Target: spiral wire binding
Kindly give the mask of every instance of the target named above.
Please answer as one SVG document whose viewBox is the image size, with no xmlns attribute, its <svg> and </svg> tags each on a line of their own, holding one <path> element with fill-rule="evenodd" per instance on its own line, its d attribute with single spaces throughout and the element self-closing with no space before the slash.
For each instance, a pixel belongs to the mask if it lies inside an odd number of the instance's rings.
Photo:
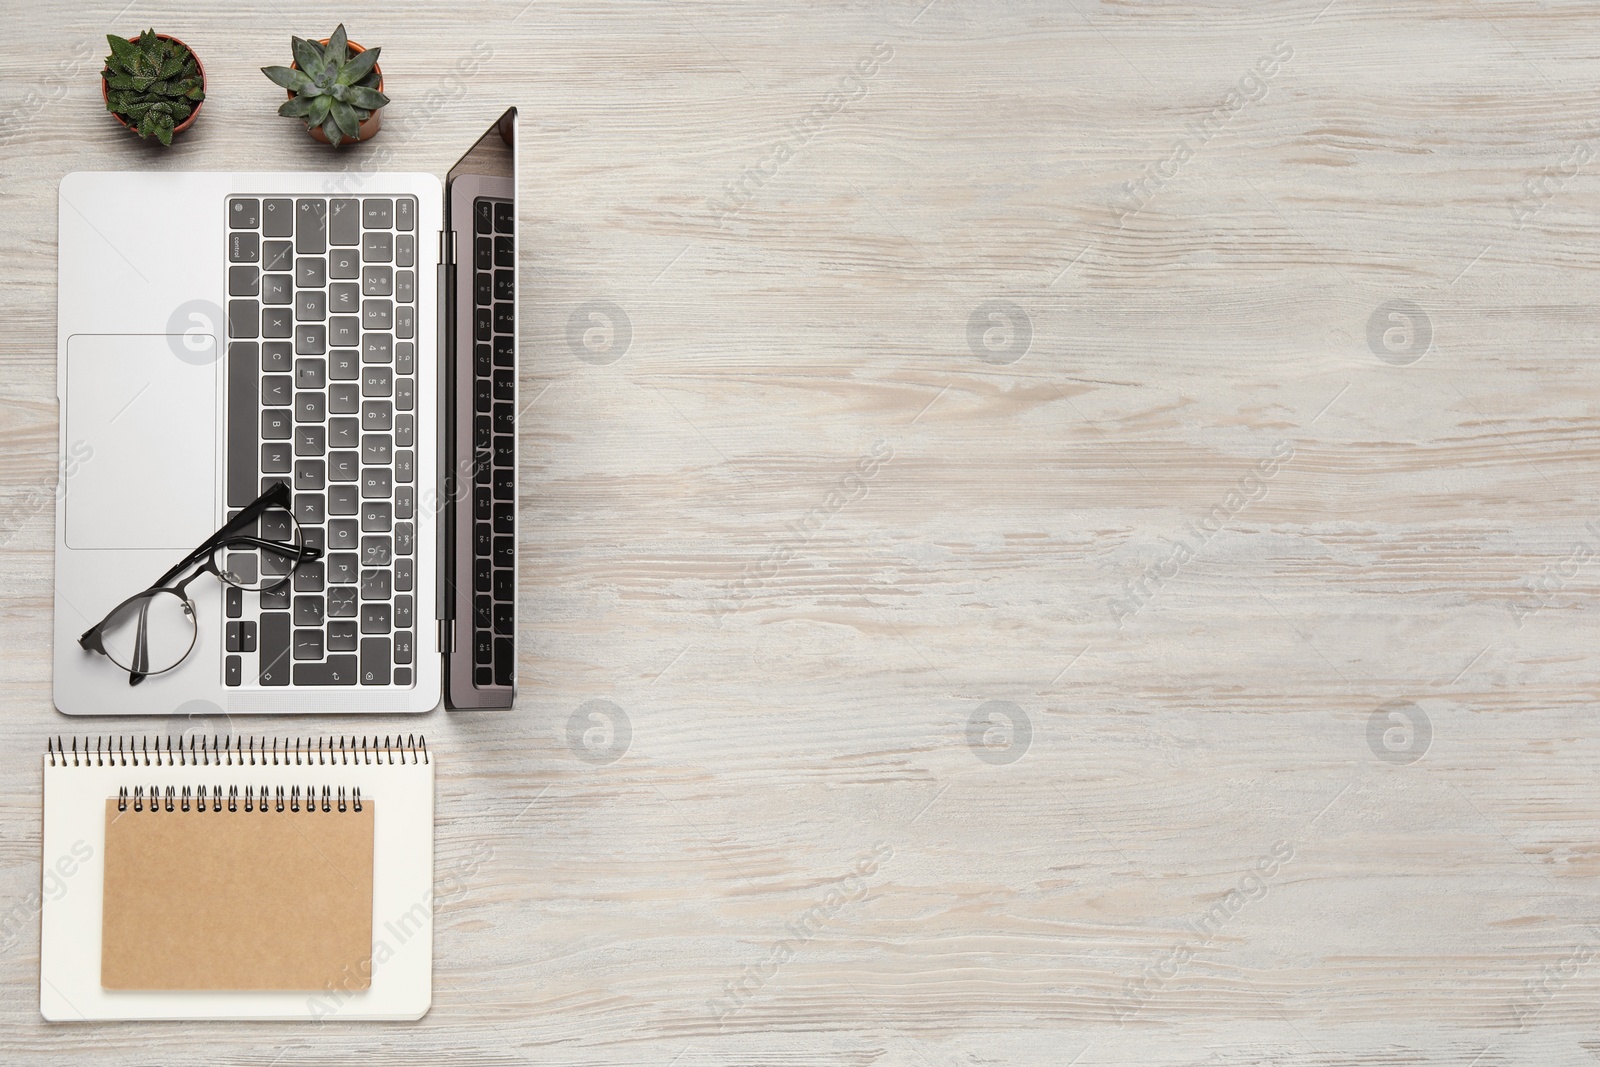
<svg viewBox="0 0 1600 1067">
<path fill-rule="evenodd" d="M 189 735 L 186 746 L 183 738 L 161 737 L 106 736 L 71 738 L 70 746 L 59 737 L 46 740 L 49 766 L 305 766 L 427 764 L 430 760 L 424 736 L 407 734 L 403 741 L 399 735 L 347 737 L 309 739 L 230 737 Z"/>
<path fill-rule="evenodd" d="M 246 785 L 243 796 L 243 811 L 308 813 L 359 812 L 364 811 L 360 788 L 338 787 L 336 795 L 332 786 L 322 786 L 308 785 L 302 794 L 301 787 L 293 785 L 286 795 L 284 787 L 261 786 L 258 803 L 254 786 Z M 223 788 L 219 785 L 213 787 L 208 799 L 205 787 L 183 786 L 180 794 L 175 786 L 160 787 L 152 784 L 147 793 L 144 786 L 135 786 L 131 792 L 131 807 L 134 812 L 145 812 L 148 794 L 148 811 L 219 812 L 224 810 Z M 226 803 L 228 812 L 239 812 L 239 788 L 230 785 Z M 127 812 L 130 806 L 130 789 L 119 787 L 118 812 Z"/>
</svg>

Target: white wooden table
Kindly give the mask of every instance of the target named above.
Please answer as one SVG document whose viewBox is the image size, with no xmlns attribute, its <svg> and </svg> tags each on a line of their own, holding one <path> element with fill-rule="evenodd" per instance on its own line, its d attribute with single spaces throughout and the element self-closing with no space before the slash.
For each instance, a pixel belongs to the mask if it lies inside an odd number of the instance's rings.
<svg viewBox="0 0 1600 1067">
<path fill-rule="evenodd" d="M 1470 0 L 1159 5 L 1042 0 L 881 3 L 348 3 L 42 4 L 3 0 L 0 187 L 0 681 L 6 725 L 0 767 L 0 1060 L 8 1064 L 1083 1064 L 1592 1064 L 1600 1051 L 1600 910 L 1594 593 L 1600 580 L 1595 398 L 1600 168 L 1595 4 Z M 73 168 L 349 167 L 386 148 L 393 168 L 441 173 L 505 105 L 523 108 L 524 390 L 521 701 L 513 712 L 384 719 L 107 722 L 125 733 L 423 731 L 439 761 L 435 1005 L 419 1024 L 45 1026 L 38 1016 L 39 765 L 46 737 L 74 728 L 49 703 L 50 490 L 54 483 L 55 185 Z M 272 113 L 282 95 L 255 68 L 286 60 L 288 34 L 325 35 L 342 14 L 354 39 L 381 47 L 391 105 L 378 140 L 336 155 Z M 205 115 L 172 151 L 147 151 L 102 114 L 96 78 L 106 32 L 155 26 L 194 45 L 211 75 Z"/>
</svg>

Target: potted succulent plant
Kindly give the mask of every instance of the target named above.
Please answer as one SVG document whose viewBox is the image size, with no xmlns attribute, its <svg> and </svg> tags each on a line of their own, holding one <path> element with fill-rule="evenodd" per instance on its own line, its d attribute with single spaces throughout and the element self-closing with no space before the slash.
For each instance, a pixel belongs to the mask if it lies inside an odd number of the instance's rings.
<svg viewBox="0 0 1600 1067">
<path fill-rule="evenodd" d="M 197 55 L 179 39 L 148 29 L 136 38 L 106 37 L 111 48 L 102 73 L 102 90 L 106 108 L 121 124 L 145 138 L 154 137 L 163 145 L 170 145 L 174 135 L 188 129 L 198 117 L 204 97 L 205 73 Z"/>
<path fill-rule="evenodd" d="M 318 42 L 292 37 L 293 65 L 264 67 L 262 72 L 289 92 L 289 100 L 278 109 L 281 116 L 301 118 L 314 138 L 336 147 L 348 141 L 364 141 L 377 133 L 380 125 L 380 109 L 390 101 L 382 93 L 382 74 L 377 62 L 381 48 L 366 49 L 349 39 L 341 23 L 331 37 Z"/>
</svg>

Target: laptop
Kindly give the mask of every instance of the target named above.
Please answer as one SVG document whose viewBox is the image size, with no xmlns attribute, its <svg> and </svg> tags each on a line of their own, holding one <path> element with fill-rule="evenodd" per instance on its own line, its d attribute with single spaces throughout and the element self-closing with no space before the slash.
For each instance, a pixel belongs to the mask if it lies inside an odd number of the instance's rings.
<svg viewBox="0 0 1600 1067">
<path fill-rule="evenodd" d="M 58 394 L 61 432 L 55 544 L 54 704 L 65 715 L 424 712 L 437 707 L 506 708 L 516 696 L 518 350 L 515 108 L 495 122 L 440 182 L 421 173 L 75 172 L 59 184 Z M 175 666 L 146 673 L 122 668 L 89 637 L 98 624 L 227 526 L 251 520 L 263 498 L 283 501 L 301 557 L 280 584 L 223 581 L 223 572 L 202 573 L 183 587 L 190 604 L 152 630 L 167 640 L 183 625 L 190 645 Z M 267 537 L 265 515 L 250 535 Z"/>
</svg>

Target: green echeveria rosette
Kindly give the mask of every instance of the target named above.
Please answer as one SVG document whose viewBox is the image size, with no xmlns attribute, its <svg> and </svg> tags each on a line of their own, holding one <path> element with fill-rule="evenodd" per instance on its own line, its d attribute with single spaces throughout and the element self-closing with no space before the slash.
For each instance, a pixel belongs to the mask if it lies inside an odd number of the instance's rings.
<svg viewBox="0 0 1600 1067">
<path fill-rule="evenodd" d="M 376 89 L 379 79 L 376 69 L 380 49 L 375 47 L 351 56 L 344 26 L 340 24 L 326 45 L 296 37 L 291 38 L 295 67 L 275 66 L 261 68 L 265 75 L 295 95 L 278 109 L 280 115 L 302 119 L 309 131 L 320 127 L 332 145 L 358 140 L 360 124 L 390 100 Z"/>
<path fill-rule="evenodd" d="M 143 138 L 155 137 L 164 145 L 170 145 L 175 128 L 189 118 L 204 97 L 203 80 L 194 54 L 182 44 L 157 37 L 152 27 L 132 41 L 113 35 L 107 37 L 112 52 L 106 58 L 102 75 L 107 89 L 106 106 L 108 111 L 120 116 Z"/>
</svg>

